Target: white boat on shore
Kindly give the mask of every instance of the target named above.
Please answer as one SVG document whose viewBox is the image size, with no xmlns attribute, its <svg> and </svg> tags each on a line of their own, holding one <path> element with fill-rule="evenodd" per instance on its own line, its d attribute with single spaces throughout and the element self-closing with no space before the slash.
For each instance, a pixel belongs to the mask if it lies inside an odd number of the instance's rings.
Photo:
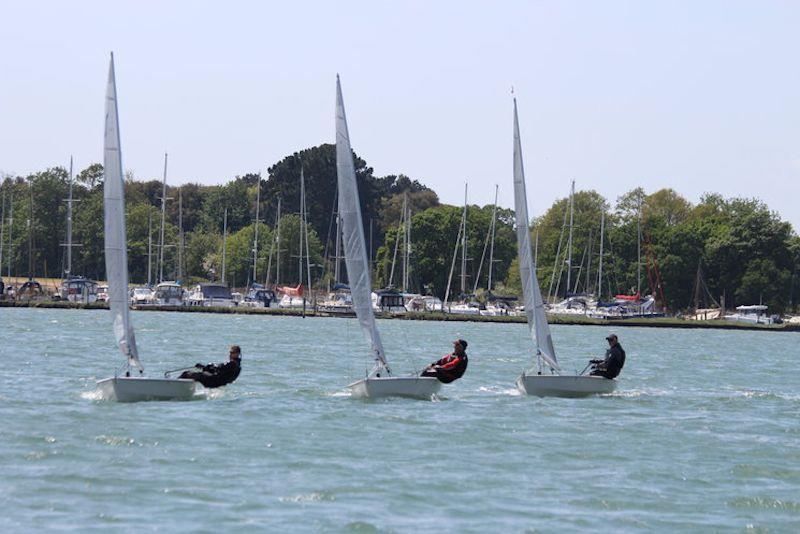
<svg viewBox="0 0 800 534">
<path fill-rule="evenodd" d="M 764 305 L 743 305 L 736 308 L 736 313 L 726 314 L 722 317 L 726 320 L 731 321 L 744 322 L 754 324 L 762 324 L 767 325 L 775 323 L 775 319 L 767 314 L 768 306 Z"/>
</svg>

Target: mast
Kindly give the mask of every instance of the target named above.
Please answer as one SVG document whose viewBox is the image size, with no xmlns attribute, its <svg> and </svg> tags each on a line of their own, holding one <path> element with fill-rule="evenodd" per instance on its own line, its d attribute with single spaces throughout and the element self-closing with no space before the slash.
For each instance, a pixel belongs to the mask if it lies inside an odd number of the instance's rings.
<svg viewBox="0 0 800 534">
<path fill-rule="evenodd" d="M 148 259 L 147 264 L 147 286 L 152 287 L 151 267 L 152 251 L 152 212 L 148 211 L 148 251 L 147 255 Z"/>
<path fill-rule="evenodd" d="M 496 184 L 494 205 L 493 207 L 491 223 L 491 239 L 490 244 L 489 267 L 487 289 L 491 293 L 493 278 L 493 266 L 494 260 L 493 256 L 496 227 L 497 201 L 498 197 L 499 185 Z"/>
<path fill-rule="evenodd" d="M 164 165 L 161 202 L 161 219 L 159 241 L 158 272 L 158 282 L 160 283 L 164 281 L 163 274 L 165 229 L 165 208 L 167 199 L 166 194 L 167 166 L 168 155 L 165 151 L 164 160 Z"/>
<path fill-rule="evenodd" d="M 404 193 L 404 198 L 401 217 L 397 229 L 394 250 L 388 286 L 393 286 L 393 278 L 395 270 L 397 255 L 400 246 L 401 238 L 401 231 L 403 234 L 403 241 L 405 237 L 404 227 L 407 202 L 407 197 Z M 402 286 L 405 280 L 405 250 L 403 253 L 403 281 Z"/>
<path fill-rule="evenodd" d="M 404 246 L 403 251 L 403 269 L 402 290 L 404 293 L 408 291 L 409 269 L 410 234 L 410 207 L 408 203 L 408 190 L 404 194 L 403 219 L 403 223 L 404 237 L 403 242 Z"/>
<path fill-rule="evenodd" d="M 13 246 L 13 206 L 14 208 L 13 199 L 13 187 L 10 192 L 9 199 L 9 217 L 8 221 L 9 231 L 9 243 L 8 252 L 7 271 L 7 275 L 10 279 L 12 272 Z"/>
<path fill-rule="evenodd" d="M 73 245 L 72 241 L 73 225 L 73 208 L 73 156 L 70 157 L 69 181 L 69 185 L 67 205 L 67 234 L 66 249 L 67 257 L 65 273 L 65 278 L 70 279 L 72 272 L 72 249 Z"/>
<path fill-rule="evenodd" d="M 277 213 L 276 218 L 276 242 L 277 246 L 276 253 L 276 276 L 275 283 L 276 285 L 280 284 L 281 251 L 280 231 L 281 213 L 281 197 L 278 197 Z"/>
<path fill-rule="evenodd" d="M 182 185 L 179 189 L 179 240 L 178 261 L 177 276 L 179 282 L 183 279 L 183 258 L 185 241 L 183 228 L 182 205 Z"/>
<path fill-rule="evenodd" d="M 257 270 L 258 248 L 258 234 L 259 216 L 260 200 L 261 180 L 259 175 L 257 183 L 257 194 L 255 215 L 254 232 L 253 257 L 253 282 L 257 281 Z"/>
<path fill-rule="evenodd" d="M 273 254 L 277 243 L 277 248 L 280 248 L 279 234 L 280 220 L 281 199 L 279 196 L 278 198 L 275 227 L 275 231 L 269 253 L 267 271 L 265 282 L 265 287 L 269 287 L 270 283 L 271 271 Z M 276 267 L 276 272 L 279 272 L 279 259 Z"/>
<path fill-rule="evenodd" d="M 224 285 L 227 285 L 225 274 L 226 274 L 226 258 L 227 236 L 227 216 L 228 210 L 226 207 L 224 210 L 223 233 L 223 240 L 222 263 L 222 267 L 221 280 Z"/>
<path fill-rule="evenodd" d="M 640 201 L 637 217 L 637 290 L 636 294 L 640 296 L 641 282 L 641 203 Z"/>
<path fill-rule="evenodd" d="M 299 284 L 303 284 L 303 260 L 304 238 L 304 226 L 303 207 L 305 199 L 305 192 L 303 168 L 301 162 L 300 177 L 300 192 L 299 213 L 300 217 L 299 234 L 298 270 L 298 280 Z M 302 300 L 305 302 L 305 295 Z"/>
<path fill-rule="evenodd" d="M 534 269 L 538 269 L 538 263 L 539 241 L 539 229 L 537 224 L 537 226 L 535 235 L 534 256 L 534 261 L 533 263 Z"/>
<path fill-rule="evenodd" d="M 572 259 L 573 237 L 574 205 L 574 201 L 575 181 L 572 179 L 569 203 L 569 224 L 568 247 L 567 274 L 567 278 L 566 291 L 569 292 L 571 284 Z"/>
<path fill-rule="evenodd" d="M 461 266 L 461 289 L 462 297 L 466 292 L 466 276 L 467 254 L 467 239 L 466 235 L 467 213 L 467 190 L 468 184 L 465 184 L 465 196 L 462 220 L 463 230 L 461 234 L 462 259 Z"/>
<path fill-rule="evenodd" d="M 301 167 L 301 180 L 302 200 L 302 204 L 301 208 L 302 212 L 302 231 L 305 241 L 306 274 L 307 284 L 309 296 L 312 288 L 311 283 L 309 244 L 308 233 L 307 213 L 304 176 L 302 166 Z M 304 293 L 304 301 L 305 299 L 305 291 Z"/>
<path fill-rule="evenodd" d="M 33 267 L 33 256 L 32 252 L 33 246 L 33 190 L 32 186 L 33 182 L 32 178 L 29 182 L 30 201 L 29 202 L 29 217 L 27 222 L 28 230 L 28 272 L 29 280 L 33 280 L 34 276 Z"/>
<path fill-rule="evenodd" d="M 603 270 L 604 248 L 604 241 L 605 219 L 605 212 L 604 209 L 601 213 L 601 229 L 600 238 L 599 259 L 598 274 L 597 293 L 597 297 L 598 301 L 601 300 L 602 294 L 602 278 Z"/>
<path fill-rule="evenodd" d="M 491 291 L 493 250 L 494 246 L 494 219 L 496 214 L 497 192 L 498 187 L 496 184 L 495 202 L 490 223 L 487 229 L 487 233 L 485 238 L 480 260 L 478 264 L 478 269 L 474 278 L 473 293 L 477 292 L 479 282 L 481 276 L 483 263 L 486 258 L 486 253 L 489 249 L 491 243 L 490 260 L 488 274 L 487 290 Z"/>
<path fill-rule="evenodd" d="M 1 276 L 3 261 L 2 263 L 4 244 L 5 218 L 5 190 L 3 187 L 2 192 L 2 207 L 0 215 L 0 274 Z"/>
</svg>

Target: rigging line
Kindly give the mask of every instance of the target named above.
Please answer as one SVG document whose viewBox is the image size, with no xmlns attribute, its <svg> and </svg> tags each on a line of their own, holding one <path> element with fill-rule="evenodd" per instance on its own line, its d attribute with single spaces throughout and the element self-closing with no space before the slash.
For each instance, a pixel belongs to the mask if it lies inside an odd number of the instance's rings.
<svg viewBox="0 0 800 534">
<path fill-rule="evenodd" d="M 564 215 L 556 255 L 555 257 L 553 270 L 551 274 L 551 279 L 548 291 L 548 301 L 551 301 L 554 294 L 553 292 L 553 288 L 555 281 L 555 274 L 561 252 L 566 225 L 568 211 L 568 207 L 565 207 Z M 563 268 L 563 264 L 561 270 L 560 268 L 558 278 L 560 286 L 560 280 Z M 558 290 L 556 287 L 556 294 Z"/>
<path fill-rule="evenodd" d="M 450 274 L 449 272 L 447 287 L 444 300 L 442 306 L 442 311 L 444 312 L 448 302 L 450 291 L 451 284 L 458 252 L 459 246 L 461 241 L 462 229 L 462 223 L 459 226 L 458 234 L 451 264 Z"/>
</svg>

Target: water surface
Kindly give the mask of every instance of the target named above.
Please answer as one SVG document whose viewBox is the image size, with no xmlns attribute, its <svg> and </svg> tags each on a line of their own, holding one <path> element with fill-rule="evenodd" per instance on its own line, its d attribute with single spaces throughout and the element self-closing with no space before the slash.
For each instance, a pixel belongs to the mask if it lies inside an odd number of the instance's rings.
<svg viewBox="0 0 800 534">
<path fill-rule="evenodd" d="M 92 395 L 95 380 L 111 375 L 121 362 L 113 342 L 107 311 L 0 309 L 0 359 L 4 369 L 0 399 L 0 510 L 0 531 L 41 529 L 142 531 L 339 531 L 448 532 L 611 530 L 618 531 L 800 530 L 799 333 L 626 328 L 617 330 L 629 356 L 615 395 L 580 400 L 531 398 L 515 393 L 513 380 L 530 362 L 530 345 L 524 324 L 379 321 L 387 354 L 396 373 L 411 372 L 447 352 L 456 336 L 469 340 L 470 367 L 464 379 L 444 388 L 437 402 L 397 399 L 366 401 L 348 398 L 343 386 L 365 374 L 366 347 L 355 320 L 150 312 L 133 312 L 141 358 L 149 374 L 226 357 L 228 344 L 238 343 L 244 348 L 243 372 L 236 383 L 198 401 L 125 404 L 99 401 Z M 577 370 L 602 352 L 606 329 L 589 326 L 554 326 L 554 341 L 564 368 Z"/>
</svg>

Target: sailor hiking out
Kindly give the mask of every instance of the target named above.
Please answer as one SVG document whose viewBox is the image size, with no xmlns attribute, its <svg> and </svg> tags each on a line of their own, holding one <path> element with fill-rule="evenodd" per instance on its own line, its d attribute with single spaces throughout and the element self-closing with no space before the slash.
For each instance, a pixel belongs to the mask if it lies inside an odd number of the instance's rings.
<svg viewBox="0 0 800 534">
<path fill-rule="evenodd" d="M 230 347 L 229 361 L 224 363 L 206 365 L 199 363 L 195 365 L 196 371 L 186 371 L 181 374 L 179 378 L 195 380 L 207 388 L 217 388 L 231 383 L 236 380 L 241 370 L 241 349 L 237 344 Z"/>
<path fill-rule="evenodd" d="M 423 371 L 420 376 L 435 377 L 441 382 L 446 384 L 454 381 L 462 377 L 466 371 L 468 364 L 468 357 L 465 351 L 468 344 L 464 339 L 459 339 L 453 342 L 454 348 L 453 353 L 449 354 L 438 360 L 428 365 Z"/>
</svg>

